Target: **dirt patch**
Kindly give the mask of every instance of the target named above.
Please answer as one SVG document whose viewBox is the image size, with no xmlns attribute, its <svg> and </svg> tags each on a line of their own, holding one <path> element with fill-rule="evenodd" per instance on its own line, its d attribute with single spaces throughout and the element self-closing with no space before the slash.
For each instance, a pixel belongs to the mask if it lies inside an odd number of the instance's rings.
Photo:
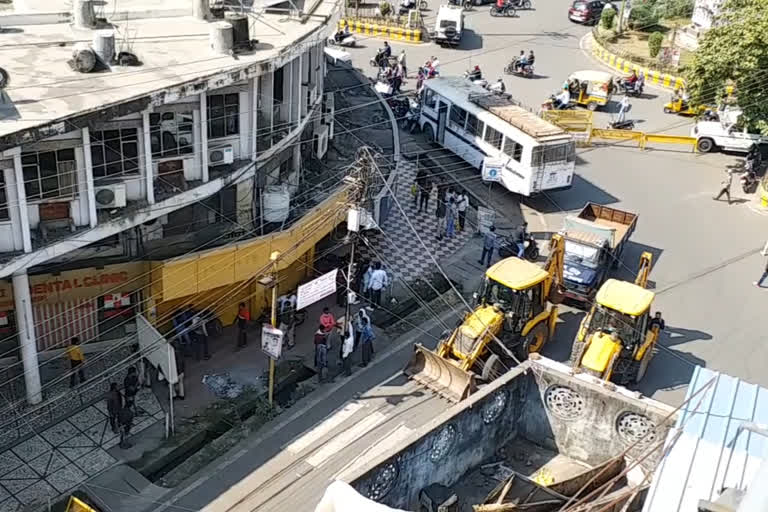
<svg viewBox="0 0 768 512">
<path fill-rule="evenodd" d="M 680 58 L 678 66 L 665 65 L 657 58 L 651 58 L 649 52 L 648 41 L 650 34 L 656 31 L 663 33 L 665 37 L 662 47 L 662 51 L 673 46 L 672 40 L 676 38 L 676 32 L 679 28 L 680 24 L 679 20 L 662 20 L 658 26 L 649 31 L 625 31 L 620 37 L 612 30 L 607 30 L 602 27 L 597 27 L 593 34 L 601 45 L 612 53 L 640 65 L 670 73 L 682 73 L 691 62 L 694 54 L 685 48 L 676 47 L 680 52 Z"/>
</svg>

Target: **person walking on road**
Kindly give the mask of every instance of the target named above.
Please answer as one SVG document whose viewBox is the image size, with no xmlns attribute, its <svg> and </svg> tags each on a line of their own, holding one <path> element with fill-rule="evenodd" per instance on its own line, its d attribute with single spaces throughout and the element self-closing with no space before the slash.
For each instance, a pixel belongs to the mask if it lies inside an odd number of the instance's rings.
<svg viewBox="0 0 768 512">
<path fill-rule="evenodd" d="M 82 367 L 84 363 L 84 356 L 79 341 L 79 337 L 73 337 L 70 342 L 70 345 L 67 350 L 68 358 L 70 362 L 71 371 L 70 380 L 70 388 L 74 388 L 78 383 L 78 377 L 80 385 L 86 381 L 86 378 Z"/>
<path fill-rule="evenodd" d="M 115 382 L 110 382 L 110 388 L 107 394 L 107 409 L 110 425 L 113 433 L 119 433 L 119 427 L 118 416 L 120 411 L 123 407 L 123 398 L 118 388 L 118 384 Z"/>
<path fill-rule="evenodd" d="M 354 336 L 354 331 L 348 328 L 342 345 L 341 355 L 342 359 L 342 366 L 345 376 L 352 376 L 351 363 L 352 355 L 354 352 L 354 345 L 355 341 Z"/>
<path fill-rule="evenodd" d="M 362 358 L 361 366 L 366 367 L 372 359 L 373 351 L 373 341 L 375 337 L 370 321 L 368 321 L 364 327 L 360 334 L 361 338 L 361 360 Z"/>
<path fill-rule="evenodd" d="M 327 375 L 327 369 L 328 365 L 327 356 L 328 352 L 327 337 L 324 331 L 324 327 L 320 324 L 314 335 L 315 359 L 315 366 L 318 376 L 318 382 L 323 383 Z"/>
<path fill-rule="evenodd" d="M 495 226 L 491 226 L 486 234 L 485 234 L 483 242 L 483 248 L 480 260 L 477 262 L 483 265 L 490 266 L 493 254 L 498 242 L 498 237 L 496 233 Z"/>
<path fill-rule="evenodd" d="M 356 344 L 355 349 L 357 349 L 357 345 L 362 341 L 362 334 L 366 326 L 370 324 L 370 318 L 364 308 L 360 308 L 354 318 L 355 336 Z"/>
<path fill-rule="evenodd" d="M 758 280 L 753 283 L 756 287 L 763 288 L 763 283 L 768 277 L 768 261 L 767 259 L 766 264 L 766 265 L 763 272 L 761 276 Z"/>
<path fill-rule="evenodd" d="M 729 206 L 731 203 L 731 199 L 730 190 L 733 178 L 732 174 L 728 171 L 726 171 L 726 175 L 721 184 L 721 188 L 719 192 L 713 199 L 718 201 L 724 195 L 726 195 Z"/>
<path fill-rule="evenodd" d="M 419 194 L 418 213 L 424 212 L 428 212 L 428 206 L 432 185 L 429 179 L 425 176 L 421 179 L 416 181 L 419 189 Z"/>
<path fill-rule="evenodd" d="M 462 190 L 458 195 L 457 201 L 458 223 L 458 230 L 463 233 L 464 230 L 467 210 L 469 206 L 469 200 L 466 192 Z"/>
<path fill-rule="evenodd" d="M 247 327 L 250 320 L 250 311 L 246 308 L 245 303 L 240 302 L 238 310 L 237 322 L 238 330 L 238 339 L 237 348 L 244 348 L 247 344 Z"/>
<path fill-rule="evenodd" d="M 381 300 L 382 290 L 389 284 L 389 277 L 386 272 L 386 271 L 381 268 L 381 262 L 375 262 L 373 272 L 371 276 L 370 286 L 371 290 L 371 298 L 374 306 L 371 309 L 377 308 L 381 306 Z"/>
</svg>

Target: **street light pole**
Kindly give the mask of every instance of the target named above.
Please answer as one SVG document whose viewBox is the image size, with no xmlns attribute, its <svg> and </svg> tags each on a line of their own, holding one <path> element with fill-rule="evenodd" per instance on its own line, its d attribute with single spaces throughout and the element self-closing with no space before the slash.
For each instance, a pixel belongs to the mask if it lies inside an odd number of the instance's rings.
<svg viewBox="0 0 768 512">
<path fill-rule="evenodd" d="M 270 256 L 270 258 L 273 263 L 272 272 L 271 317 L 271 324 L 273 328 L 277 329 L 277 301 L 278 279 L 277 263 L 279 256 L 279 252 L 275 251 Z M 268 399 L 270 407 L 273 407 L 274 393 L 275 367 L 275 359 L 271 356 L 269 356 L 269 382 Z"/>
</svg>

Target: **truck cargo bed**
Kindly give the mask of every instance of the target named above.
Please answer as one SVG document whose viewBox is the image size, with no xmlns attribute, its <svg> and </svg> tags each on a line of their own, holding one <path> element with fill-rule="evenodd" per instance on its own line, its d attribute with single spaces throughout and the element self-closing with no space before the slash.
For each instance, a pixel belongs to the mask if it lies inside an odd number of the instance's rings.
<svg viewBox="0 0 768 512">
<path fill-rule="evenodd" d="M 613 236 L 609 237 L 611 249 L 614 249 L 630 236 L 636 225 L 637 215 L 630 212 L 597 204 L 589 202 L 572 220 L 576 221 L 566 228 L 566 236 L 590 243 L 595 243 L 580 233 L 579 225 L 583 225 L 584 229 L 583 233 L 588 233 L 594 237 L 596 231 L 605 230 L 613 230 Z"/>
</svg>

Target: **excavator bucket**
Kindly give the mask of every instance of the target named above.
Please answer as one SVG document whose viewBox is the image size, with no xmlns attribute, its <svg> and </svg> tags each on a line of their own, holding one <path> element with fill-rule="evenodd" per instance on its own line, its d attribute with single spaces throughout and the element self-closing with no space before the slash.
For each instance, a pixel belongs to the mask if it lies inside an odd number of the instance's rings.
<svg viewBox="0 0 768 512">
<path fill-rule="evenodd" d="M 412 357 L 403 371 L 405 375 L 453 402 L 458 402 L 466 398 L 476 390 L 475 375 L 459 368 L 449 360 L 440 357 L 430 350 L 417 343 Z"/>
</svg>

